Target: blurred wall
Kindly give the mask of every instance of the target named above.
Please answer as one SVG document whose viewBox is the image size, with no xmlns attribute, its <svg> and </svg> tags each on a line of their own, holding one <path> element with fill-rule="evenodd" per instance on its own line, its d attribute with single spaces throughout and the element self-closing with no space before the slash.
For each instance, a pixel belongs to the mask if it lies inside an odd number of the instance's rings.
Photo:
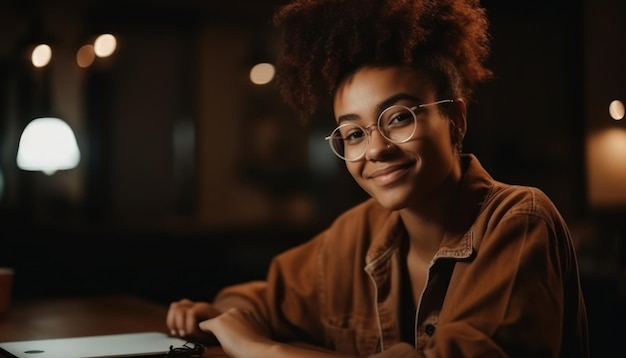
<svg viewBox="0 0 626 358">
<path fill-rule="evenodd" d="M 13 52 L 5 51 L 4 70 L 13 81 L 5 85 L 3 128 L 7 129 L 2 154 L 6 193 L 1 206 L 9 214 L 19 209 L 21 218 L 33 203 L 37 204 L 39 193 L 51 186 L 59 193 L 53 202 L 63 204 L 72 223 L 142 227 L 171 226 L 177 229 L 275 225 L 325 226 L 336 214 L 366 197 L 324 146 L 314 145 L 332 125 L 331 119 L 301 127 L 272 88 L 252 85 L 246 76 L 255 61 L 273 61 L 275 42 L 268 18 L 276 2 L 255 2 L 256 8 L 241 7 L 241 12 L 229 12 L 236 4 L 209 5 L 183 1 L 175 5 L 150 5 L 139 2 L 85 3 L 68 12 L 65 7 L 47 4 L 33 20 L 48 19 L 42 29 L 55 28 L 49 37 L 63 39 L 62 53 L 53 60 L 54 67 L 37 72 L 27 68 L 15 50 L 24 43 L 13 42 Z M 569 220 L 576 221 L 588 215 L 584 153 L 588 93 L 599 93 L 586 86 L 585 68 L 589 51 L 583 40 L 590 30 L 611 33 L 611 28 L 589 26 L 599 20 L 584 16 L 583 2 L 532 1 L 514 6 L 496 1 L 485 1 L 491 21 L 494 53 L 489 61 L 497 77 L 479 88 L 474 102 L 470 104 L 469 129 L 464 151 L 476 153 L 495 177 L 507 182 L 538 186 L 548 193 Z M 17 136 L 29 118 L 31 97 L 42 96 L 42 107 L 65 117 L 76 130 L 85 155 L 79 169 L 56 175 L 63 180 L 17 170 L 13 160 Z M 103 30 L 118 34 L 119 47 L 114 56 L 79 72 L 70 65 L 74 49 L 83 41 Z M 36 40 L 31 30 L 23 29 L 22 42 Z M 27 19 L 28 11 L 19 6 L 13 10 Z M 34 220 L 48 220 L 42 208 Z M 13 75 L 16 65 L 22 67 L 20 78 Z M 20 204 L 26 196 L 31 204 Z"/>
</svg>

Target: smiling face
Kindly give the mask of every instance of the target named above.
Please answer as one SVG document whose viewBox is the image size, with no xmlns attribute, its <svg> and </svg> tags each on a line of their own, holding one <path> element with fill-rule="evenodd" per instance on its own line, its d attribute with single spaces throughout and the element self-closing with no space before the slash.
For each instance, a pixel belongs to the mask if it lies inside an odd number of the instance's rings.
<svg viewBox="0 0 626 358">
<path fill-rule="evenodd" d="M 397 144 L 387 141 L 377 129 L 372 130 L 369 144 L 365 153 L 358 161 L 346 161 L 347 169 L 361 187 L 384 207 L 394 210 L 408 208 L 419 209 L 431 204 L 441 196 L 447 196 L 449 191 L 459 179 L 461 174 L 460 164 L 451 139 L 451 129 L 465 131 L 465 105 L 462 100 L 453 102 L 416 109 L 417 128 L 412 138 L 406 142 Z M 334 97 L 334 112 L 338 125 L 351 121 L 365 128 L 376 122 L 381 112 L 391 105 L 402 105 L 408 107 L 434 102 L 440 100 L 428 80 L 417 72 L 397 67 L 365 67 L 360 69 L 341 83 Z M 454 113 L 450 118 L 443 115 L 440 106 L 456 106 L 452 110 L 444 113 Z"/>
</svg>

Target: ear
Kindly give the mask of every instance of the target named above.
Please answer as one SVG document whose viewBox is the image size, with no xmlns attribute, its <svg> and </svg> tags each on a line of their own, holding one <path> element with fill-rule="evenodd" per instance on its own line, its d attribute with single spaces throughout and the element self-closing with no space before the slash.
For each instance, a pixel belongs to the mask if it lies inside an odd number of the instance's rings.
<svg viewBox="0 0 626 358">
<path fill-rule="evenodd" d="M 460 143 L 463 139 L 467 131 L 467 105 L 464 99 L 459 98 L 454 100 L 453 104 L 454 110 L 452 113 L 451 119 L 454 123 L 453 127 L 454 133 L 452 133 L 453 137 Z"/>
<path fill-rule="evenodd" d="M 456 123 L 457 129 L 458 127 L 463 137 L 467 131 L 467 105 L 465 100 L 461 98 L 457 98 L 454 103 L 455 109 L 455 118 L 453 119 Z"/>
</svg>

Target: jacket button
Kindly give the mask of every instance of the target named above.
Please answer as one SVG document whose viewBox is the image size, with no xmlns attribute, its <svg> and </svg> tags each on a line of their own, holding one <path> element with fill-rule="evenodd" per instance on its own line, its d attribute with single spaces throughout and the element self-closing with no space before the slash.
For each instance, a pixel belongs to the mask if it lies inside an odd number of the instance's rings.
<svg viewBox="0 0 626 358">
<path fill-rule="evenodd" d="M 432 336 L 435 332 L 436 328 L 435 326 L 431 324 L 427 324 L 425 327 L 425 332 L 428 336 Z"/>
</svg>

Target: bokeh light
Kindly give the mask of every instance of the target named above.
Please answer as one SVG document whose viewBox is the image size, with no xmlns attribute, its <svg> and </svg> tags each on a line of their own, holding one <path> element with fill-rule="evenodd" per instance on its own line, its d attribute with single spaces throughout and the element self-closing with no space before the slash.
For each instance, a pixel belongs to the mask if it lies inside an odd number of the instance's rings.
<svg viewBox="0 0 626 358">
<path fill-rule="evenodd" d="M 33 65 L 38 68 L 44 67 L 48 65 L 51 59 L 52 55 L 52 50 L 50 46 L 46 44 L 40 44 L 35 47 L 32 52 L 31 57 L 31 61 Z"/>
<path fill-rule="evenodd" d="M 117 45 L 117 41 L 115 37 L 111 34 L 101 34 L 94 42 L 94 51 L 97 57 L 107 57 L 111 55 L 115 52 Z"/>
<path fill-rule="evenodd" d="M 88 44 L 81 47 L 77 52 L 76 59 L 78 66 L 83 68 L 88 67 L 94 63 L 95 57 L 94 45 Z"/>
<path fill-rule="evenodd" d="M 275 73 L 275 69 L 273 65 L 269 63 L 260 63 L 252 67 L 250 74 L 250 80 L 255 84 L 259 85 L 263 85 L 271 82 L 274 77 Z"/>
<path fill-rule="evenodd" d="M 609 108 L 609 113 L 611 117 L 615 120 L 620 120 L 624 118 L 625 114 L 625 108 L 623 102 L 619 100 L 614 100 L 610 103 Z"/>
</svg>

